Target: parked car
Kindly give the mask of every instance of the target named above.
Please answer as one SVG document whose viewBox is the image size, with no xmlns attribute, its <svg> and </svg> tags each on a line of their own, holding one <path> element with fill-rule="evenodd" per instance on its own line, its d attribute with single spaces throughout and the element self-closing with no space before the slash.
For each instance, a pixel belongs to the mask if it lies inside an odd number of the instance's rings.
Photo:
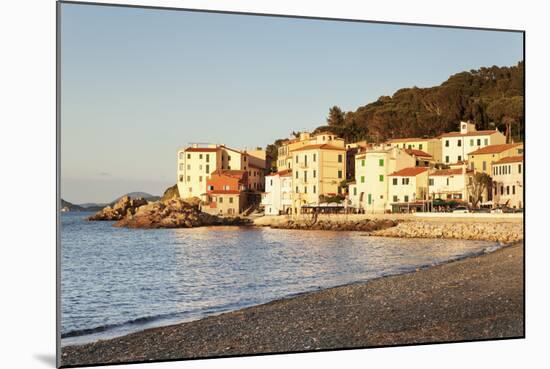
<svg viewBox="0 0 550 369">
<path fill-rule="evenodd" d="M 468 208 L 465 206 L 456 206 L 458 207 L 454 208 L 452 212 L 455 213 L 468 213 L 470 212 Z"/>
<path fill-rule="evenodd" d="M 490 213 L 491 211 L 491 209 L 487 208 L 476 208 L 478 209 L 473 209 L 472 212 L 475 213 Z"/>
<path fill-rule="evenodd" d="M 491 213 L 495 213 L 499 214 L 504 212 L 503 211 L 502 208 L 493 208 L 495 209 L 491 209 Z"/>
</svg>

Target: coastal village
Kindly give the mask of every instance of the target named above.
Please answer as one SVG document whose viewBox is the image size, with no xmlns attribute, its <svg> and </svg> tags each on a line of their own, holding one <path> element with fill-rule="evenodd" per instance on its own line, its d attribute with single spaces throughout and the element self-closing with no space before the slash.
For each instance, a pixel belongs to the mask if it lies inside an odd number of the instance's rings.
<svg viewBox="0 0 550 369">
<path fill-rule="evenodd" d="M 517 212 L 523 209 L 524 144 L 520 142 L 513 142 L 497 130 L 477 130 L 473 122 L 458 122 L 457 131 L 445 133 L 437 137 L 407 138 L 395 138 L 383 143 L 349 142 L 328 131 L 315 133 L 301 132 L 279 145 L 277 159 L 272 164 L 264 149 L 240 150 L 217 144 L 194 144 L 178 150 L 177 187 L 181 198 L 199 198 L 203 212 L 215 215 L 248 215 L 256 211 L 268 215 L 292 215 L 316 213 L 366 213 L 457 212 Z"/>
</svg>

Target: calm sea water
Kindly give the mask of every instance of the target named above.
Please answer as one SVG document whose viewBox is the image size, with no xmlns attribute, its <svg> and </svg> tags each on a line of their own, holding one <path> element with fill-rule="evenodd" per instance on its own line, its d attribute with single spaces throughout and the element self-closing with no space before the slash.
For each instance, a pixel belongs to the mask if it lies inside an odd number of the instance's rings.
<svg viewBox="0 0 550 369">
<path fill-rule="evenodd" d="M 187 229 L 136 230 L 112 227 L 113 222 L 89 222 L 84 219 L 89 213 L 62 213 L 61 220 L 62 345 L 79 344 L 129 333 L 151 327 L 198 319 L 205 316 L 238 309 L 309 291 L 366 280 L 381 276 L 401 273 L 459 258 L 494 248 L 495 243 L 480 241 L 381 238 L 365 236 L 360 232 L 300 231 L 263 228 L 228 227 L 210 227 Z"/>
</svg>

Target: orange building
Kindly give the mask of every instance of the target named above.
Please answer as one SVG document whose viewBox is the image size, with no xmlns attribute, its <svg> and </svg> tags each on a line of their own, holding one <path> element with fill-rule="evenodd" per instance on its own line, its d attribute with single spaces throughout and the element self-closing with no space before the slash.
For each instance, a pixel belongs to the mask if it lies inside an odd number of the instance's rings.
<svg viewBox="0 0 550 369">
<path fill-rule="evenodd" d="M 243 192 L 247 190 L 248 176 L 248 172 L 243 170 L 215 170 L 207 181 L 206 201 L 207 205 L 203 207 L 203 211 L 213 214 L 224 215 L 235 215 L 241 213 L 246 205 L 246 194 Z"/>
</svg>

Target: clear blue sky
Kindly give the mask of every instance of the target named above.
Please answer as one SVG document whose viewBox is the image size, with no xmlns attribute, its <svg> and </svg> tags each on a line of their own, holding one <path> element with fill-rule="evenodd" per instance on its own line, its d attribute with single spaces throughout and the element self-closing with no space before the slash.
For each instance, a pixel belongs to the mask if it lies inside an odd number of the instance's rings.
<svg viewBox="0 0 550 369">
<path fill-rule="evenodd" d="M 522 60 L 522 35 L 518 33 L 268 17 L 64 4 L 62 8 L 61 51 L 62 101 L 61 120 L 62 198 L 72 202 L 107 202 L 126 192 L 143 191 L 158 194 L 176 181 L 176 150 L 190 142 L 224 143 L 235 148 L 263 147 L 278 138 L 288 137 L 292 130 L 311 129 L 324 123 L 329 107 L 338 105 L 345 110 L 351 110 L 404 87 L 438 85 L 454 73 L 490 65 L 509 66 Z"/>
</svg>

